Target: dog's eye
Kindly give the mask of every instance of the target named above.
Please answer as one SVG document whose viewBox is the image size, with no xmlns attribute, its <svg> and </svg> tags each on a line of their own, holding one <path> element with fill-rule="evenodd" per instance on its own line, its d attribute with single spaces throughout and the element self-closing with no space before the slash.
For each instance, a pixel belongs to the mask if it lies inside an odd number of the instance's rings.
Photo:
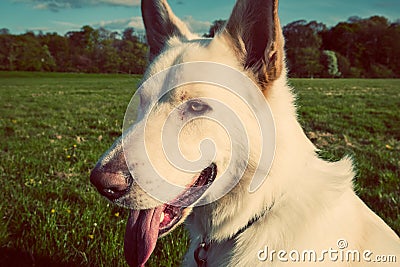
<svg viewBox="0 0 400 267">
<path fill-rule="evenodd" d="M 197 100 L 193 100 L 188 102 L 188 111 L 195 114 L 202 114 L 211 109 L 208 105 L 203 102 Z"/>
</svg>

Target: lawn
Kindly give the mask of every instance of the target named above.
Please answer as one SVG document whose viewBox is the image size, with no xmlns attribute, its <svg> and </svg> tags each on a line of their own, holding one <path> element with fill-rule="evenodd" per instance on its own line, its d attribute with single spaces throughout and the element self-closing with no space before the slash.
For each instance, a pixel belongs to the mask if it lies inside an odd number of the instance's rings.
<svg viewBox="0 0 400 267">
<path fill-rule="evenodd" d="M 0 266 L 85 266 L 126 266 L 123 256 L 123 238 L 127 214 L 125 210 L 112 205 L 102 198 L 89 183 L 89 172 L 99 157 L 120 134 L 125 109 L 141 77 L 125 75 L 107 75 L 0 72 L 0 187 L 3 192 L 0 197 Z M 308 136 L 321 149 L 320 156 L 333 161 L 347 154 L 355 159 L 357 169 L 356 186 L 360 197 L 400 234 L 400 80 L 317 80 L 296 79 L 290 81 L 298 94 L 299 118 Z M 189 242 L 181 227 L 172 235 L 160 240 L 148 266 L 177 266 Z"/>
</svg>

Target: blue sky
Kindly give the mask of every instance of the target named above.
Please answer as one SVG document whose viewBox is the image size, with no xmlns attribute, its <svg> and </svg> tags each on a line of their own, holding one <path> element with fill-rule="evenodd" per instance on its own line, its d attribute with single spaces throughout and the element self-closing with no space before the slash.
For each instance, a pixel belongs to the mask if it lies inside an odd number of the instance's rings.
<svg viewBox="0 0 400 267">
<path fill-rule="evenodd" d="M 96 27 L 102 26 L 110 30 L 120 30 L 130 26 L 140 31 L 143 27 L 140 10 L 140 0 L 0 0 L 0 28 L 8 28 L 13 33 L 23 33 L 28 30 L 48 32 L 57 32 L 62 35 L 71 30 L 79 30 L 84 24 Z M 337 22 L 346 20 L 351 16 L 358 16 L 364 18 L 374 15 L 382 15 L 393 21 L 400 19 L 400 0 L 280 0 L 280 16 L 283 25 L 296 20 L 303 19 L 308 21 L 315 20 L 322 22 L 329 26 L 334 26 Z M 169 0 L 170 5 L 176 14 L 190 25 L 193 31 L 200 33 L 207 32 L 212 21 L 219 19 L 227 19 L 236 0 Z"/>
</svg>

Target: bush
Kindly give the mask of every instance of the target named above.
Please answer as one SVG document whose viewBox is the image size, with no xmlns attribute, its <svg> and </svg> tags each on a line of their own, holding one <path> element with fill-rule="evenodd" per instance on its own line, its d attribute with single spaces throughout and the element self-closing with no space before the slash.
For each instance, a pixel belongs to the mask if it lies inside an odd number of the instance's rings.
<svg viewBox="0 0 400 267">
<path fill-rule="evenodd" d="M 395 75 L 393 71 L 384 65 L 376 64 L 377 65 L 372 65 L 368 76 L 372 78 L 395 78 Z"/>
</svg>

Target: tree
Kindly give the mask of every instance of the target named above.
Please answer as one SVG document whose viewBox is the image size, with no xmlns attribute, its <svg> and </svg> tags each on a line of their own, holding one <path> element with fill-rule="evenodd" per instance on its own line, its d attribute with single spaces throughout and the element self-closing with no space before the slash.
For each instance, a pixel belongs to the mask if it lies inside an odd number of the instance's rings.
<svg viewBox="0 0 400 267">
<path fill-rule="evenodd" d="M 120 71 L 124 73 L 143 73 L 147 65 L 147 56 L 148 48 L 146 44 L 137 41 L 123 40 L 118 43 L 118 48 L 121 59 Z"/>
<path fill-rule="evenodd" d="M 326 30 L 326 25 L 313 21 L 308 23 L 302 19 L 289 24 L 284 27 L 283 31 L 286 41 L 285 43 L 287 59 L 291 76 L 296 77 L 312 77 L 319 76 L 323 70 L 323 67 L 320 62 L 321 55 L 320 48 L 322 44 L 322 39 L 319 34 L 320 31 Z"/>
<path fill-rule="evenodd" d="M 124 73 L 143 73 L 147 65 L 147 53 L 148 49 L 147 45 L 140 41 L 141 38 L 136 35 L 133 28 L 128 28 L 123 31 L 122 36 L 122 40 L 116 43 L 120 56 L 121 60 L 120 71 Z"/>
<path fill-rule="evenodd" d="M 301 20 L 290 23 L 282 29 L 286 38 L 286 55 L 291 77 L 335 77 L 339 74 L 343 77 L 400 77 L 400 20 L 391 23 L 387 18 L 380 16 L 373 16 L 369 18 L 352 17 L 328 29 L 324 24 L 313 21 L 309 22 Z M 57 33 L 29 32 L 18 35 L 11 34 L 9 30 L 5 28 L 0 29 L 0 70 L 48 71 L 73 72 L 102 72 L 143 73 L 147 64 L 147 48 L 144 35 L 138 35 L 133 28 L 127 28 L 121 33 L 109 31 L 103 28 L 96 29 L 87 25 L 76 31 L 72 31 L 61 37 Z M 224 27 L 226 20 L 215 20 L 205 36 L 212 37 Z"/>
<path fill-rule="evenodd" d="M 45 69 L 45 64 L 48 64 L 45 60 L 47 57 L 45 49 L 40 43 L 36 37 L 33 32 L 28 32 L 24 34 L 16 37 L 14 43 L 13 48 L 15 52 L 16 59 L 15 60 L 15 67 L 17 70 L 28 71 L 41 71 Z"/>
<path fill-rule="evenodd" d="M 10 30 L 7 28 L 1 28 L 0 31 L 0 35 L 10 35 Z"/>
<path fill-rule="evenodd" d="M 226 20 L 218 19 L 220 20 L 215 20 L 211 26 L 209 30 L 209 33 L 204 34 L 203 36 L 205 37 L 212 38 L 221 30 L 222 30 L 226 23 Z"/>
<path fill-rule="evenodd" d="M 15 65 L 14 65 L 17 58 L 17 56 L 15 48 L 15 37 L 10 34 L 8 29 L 1 29 L 0 40 L 0 70 L 13 70 L 15 69 Z"/>
<path fill-rule="evenodd" d="M 139 40 L 138 36 L 135 35 L 135 31 L 134 28 L 130 27 L 129 27 L 125 29 L 122 34 L 122 40 L 125 41 L 129 41 L 133 43 L 138 42 Z"/>
<path fill-rule="evenodd" d="M 352 77 L 351 72 L 351 65 L 349 60 L 338 52 L 335 52 L 335 53 L 337 60 L 338 67 L 340 74 L 341 77 L 346 78 Z"/>
<path fill-rule="evenodd" d="M 351 67 L 350 75 L 365 77 L 380 77 L 383 75 L 386 77 L 391 77 L 398 73 L 400 69 L 398 65 L 400 36 L 396 28 L 395 24 L 390 24 L 387 18 L 379 16 L 373 16 L 367 19 L 363 19 L 356 17 L 351 17 L 348 21 L 339 23 L 331 29 L 322 34 L 323 42 L 323 49 L 328 50 L 332 50 L 339 53 L 349 60 Z"/>
<path fill-rule="evenodd" d="M 89 26 L 84 25 L 79 32 L 75 31 L 69 32 L 66 35 L 69 41 L 70 50 L 72 55 L 71 60 L 72 65 L 76 71 L 87 72 L 99 72 L 96 62 L 96 47 L 99 40 L 99 35 L 98 31 Z"/>
<path fill-rule="evenodd" d="M 96 48 L 96 61 L 99 72 L 106 73 L 117 73 L 120 67 L 121 59 L 117 49 L 114 46 L 114 38 L 112 35 L 106 36 L 104 34 Z"/>
<path fill-rule="evenodd" d="M 40 42 L 43 46 L 47 46 L 48 51 L 54 61 L 55 66 L 54 67 L 54 71 L 63 72 L 70 71 L 74 71 L 72 66 L 71 55 L 71 50 L 68 41 L 68 39 L 55 33 L 48 33 L 43 36 L 39 37 Z"/>
<path fill-rule="evenodd" d="M 338 67 L 338 62 L 337 57 L 335 52 L 330 50 L 324 50 L 322 53 L 321 64 L 325 67 L 326 73 L 327 74 L 323 76 L 331 77 L 332 78 L 339 77 L 341 74 Z"/>
<path fill-rule="evenodd" d="M 47 71 L 47 72 L 56 70 L 56 63 L 47 45 L 46 44 L 42 46 L 41 61 L 42 62 L 41 71 Z"/>
<path fill-rule="evenodd" d="M 394 74 L 398 74 L 394 77 L 400 78 L 400 19 L 399 21 L 390 25 L 386 31 L 382 39 L 381 49 L 385 51 L 382 59 L 381 64 L 386 66 L 392 70 Z"/>
</svg>

